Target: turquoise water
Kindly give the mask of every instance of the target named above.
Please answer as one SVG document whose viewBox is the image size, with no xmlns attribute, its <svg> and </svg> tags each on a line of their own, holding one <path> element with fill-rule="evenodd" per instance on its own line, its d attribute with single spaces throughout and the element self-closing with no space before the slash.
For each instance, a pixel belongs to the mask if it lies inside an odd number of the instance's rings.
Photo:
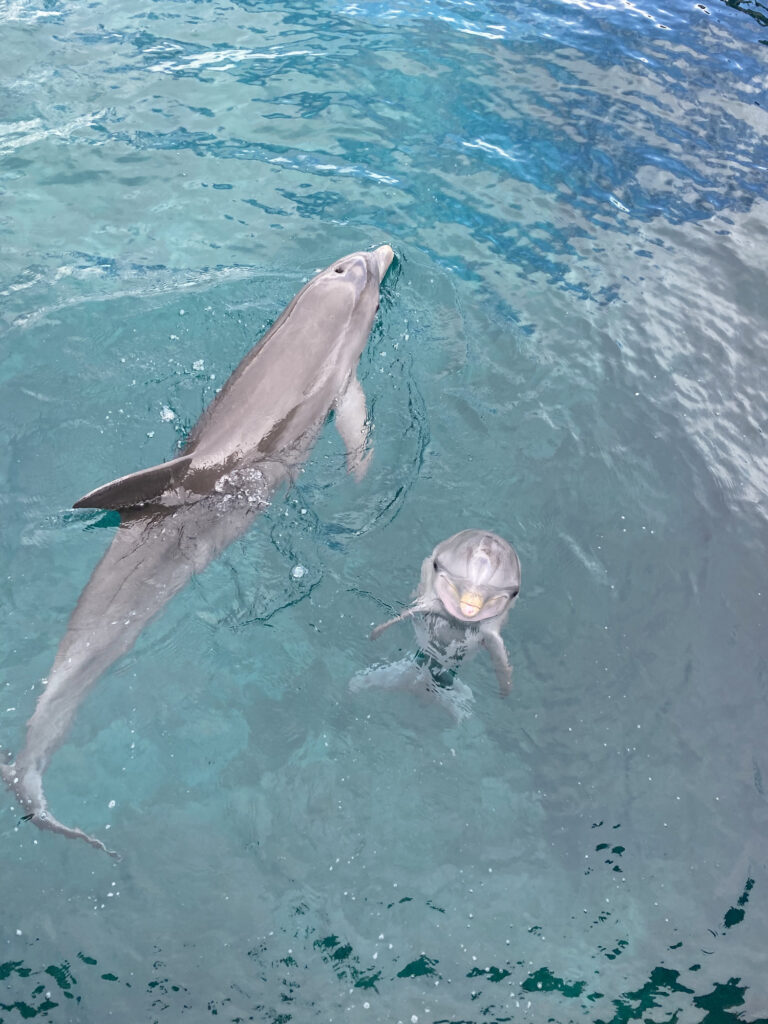
<svg viewBox="0 0 768 1024">
<path fill-rule="evenodd" d="M 363 484 L 347 478 L 336 432 L 325 429 L 298 485 L 175 600 L 88 697 L 45 779 L 52 810 L 121 850 L 122 862 L 25 824 L 10 794 L 1 795 L 0 1021 L 65 1021 L 449 1022 L 720 1022 L 768 1020 L 768 818 L 766 572 L 768 471 L 765 325 L 768 312 L 768 10 L 763 3 L 417 2 L 70 2 L 14 0 L 0 8 L 0 201 L 1 658 L 0 744 L 15 752 L 78 595 L 114 532 L 115 516 L 69 510 L 80 494 L 119 475 L 169 458 L 216 389 L 309 275 L 349 251 L 389 241 L 398 255 L 361 368 L 374 423 L 375 459 Z M 367 665 L 408 655 L 415 642 L 406 624 L 370 643 L 368 630 L 407 603 L 423 559 L 438 541 L 470 525 L 495 529 L 519 550 L 523 592 L 504 632 L 516 673 L 512 697 L 502 702 L 486 656 L 461 669 L 475 696 L 474 716 L 457 726 L 439 706 L 406 693 L 348 692 L 348 680 Z"/>
</svg>

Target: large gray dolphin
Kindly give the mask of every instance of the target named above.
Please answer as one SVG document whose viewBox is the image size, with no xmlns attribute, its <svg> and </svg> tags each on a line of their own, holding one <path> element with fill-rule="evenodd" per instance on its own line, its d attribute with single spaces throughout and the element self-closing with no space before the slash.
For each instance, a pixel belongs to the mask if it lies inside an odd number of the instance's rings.
<svg viewBox="0 0 768 1024">
<path fill-rule="evenodd" d="M 356 372 L 379 305 L 379 286 L 393 259 L 393 249 L 385 244 L 373 251 L 349 254 L 312 278 L 298 293 L 258 344 L 247 354 L 193 428 L 180 455 L 166 463 L 122 477 L 85 495 L 73 507 L 120 509 L 121 523 L 112 543 L 81 594 L 56 655 L 45 688 L 28 723 L 26 741 L 14 764 L 0 766 L 0 772 L 29 818 L 37 825 L 112 853 L 96 837 L 62 824 L 48 811 L 41 778 L 88 690 L 112 663 L 131 648 L 144 627 L 180 589 L 247 529 L 278 487 L 294 479 L 331 410 L 346 449 L 348 469 L 359 479 L 365 472 L 370 455 L 365 397 Z"/>
<path fill-rule="evenodd" d="M 500 631 L 518 597 L 521 579 L 520 563 L 514 548 L 498 535 L 484 530 L 466 529 L 439 543 L 423 562 L 415 601 L 399 615 L 376 627 L 370 635 L 373 640 L 391 626 L 408 618 L 413 620 L 419 648 L 415 656 L 395 663 L 377 666 L 357 674 L 349 683 L 353 692 L 372 687 L 393 688 L 425 688 L 439 699 L 458 720 L 467 715 L 472 692 L 458 680 L 455 673 L 460 663 L 483 647 L 488 650 L 494 667 L 501 695 L 506 697 L 511 689 L 512 669 Z"/>
</svg>

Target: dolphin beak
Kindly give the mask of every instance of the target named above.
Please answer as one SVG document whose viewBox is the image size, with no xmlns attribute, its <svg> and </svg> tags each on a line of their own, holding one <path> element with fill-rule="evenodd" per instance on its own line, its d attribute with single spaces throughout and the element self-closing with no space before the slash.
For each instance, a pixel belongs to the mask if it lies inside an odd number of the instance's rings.
<svg viewBox="0 0 768 1024">
<path fill-rule="evenodd" d="M 477 592 L 463 592 L 460 597 L 459 606 L 462 614 L 467 618 L 472 618 L 476 616 L 482 608 L 484 603 L 483 598 Z"/>
<path fill-rule="evenodd" d="M 382 281 L 394 258 L 394 251 L 390 245 L 386 244 L 374 250 L 373 255 L 375 256 L 379 274 L 379 280 Z"/>
</svg>

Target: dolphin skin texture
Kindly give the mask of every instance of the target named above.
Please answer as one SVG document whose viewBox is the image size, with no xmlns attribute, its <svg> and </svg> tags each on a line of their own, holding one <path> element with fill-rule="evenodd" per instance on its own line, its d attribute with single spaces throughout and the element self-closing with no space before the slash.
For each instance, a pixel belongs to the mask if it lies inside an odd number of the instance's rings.
<svg viewBox="0 0 768 1024">
<path fill-rule="evenodd" d="M 521 578 L 520 562 L 514 548 L 498 535 L 485 530 L 466 529 L 439 543 L 422 563 L 420 583 L 412 605 L 396 617 L 376 627 L 370 635 L 373 640 L 391 626 L 406 619 L 412 618 L 419 646 L 416 656 L 393 663 L 375 666 L 357 674 L 350 682 L 352 692 L 370 688 L 426 690 L 459 721 L 471 713 L 472 691 L 455 675 L 458 665 L 484 647 L 491 657 L 501 696 L 507 696 L 511 689 L 512 669 L 500 632 L 519 594 Z"/>
<path fill-rule="evenodd" d="M 78 828 L 65 826 L 47 809 L 42 777 L 85 695 L 107 668 L 132 647 L 143 628 L 185 584 L 245 531 L 281 485 L 291 483 L 309 453 L 331 410 L 346 449 L 348 470 L 360 480 L 371 458 L 365 396 L 357 376 L 358 361 L 369 337 L 379 304 L 379 287 L 393 259 L 392 247 L 383 245 L 373 251 L 353 253 L 338 260 L 307 282 L 256 346 L 244 358 L 194 426 L 178 458 L 120 478 L 85 495 L 73 507 L 118 509 L 122 520 L 113 541 L 80 596 L 27 729 L 25 744 L 13 764 L 0 765 L 1 776 L 24 810 L 24 817 L 41 828 L 84 841 L 115 856 L 101 841 Z"/>
</svg>

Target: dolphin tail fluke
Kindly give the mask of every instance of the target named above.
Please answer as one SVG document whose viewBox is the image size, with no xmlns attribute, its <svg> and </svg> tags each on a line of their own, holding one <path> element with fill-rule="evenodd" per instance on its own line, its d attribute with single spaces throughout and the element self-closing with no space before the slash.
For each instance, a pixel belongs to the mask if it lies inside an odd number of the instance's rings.
<svg viewBox="0 0 768 1024">
<path fill-rule="evenodd" d="M 8 788 L 14 792 L 19 803 L 26 812 L 22 820 L 28 820 L 41 829 L 51 831 L 73 839 L 82 839 L 90 845 L 105 852 L 111 857 L 120 860 L 120 855 L 115 851 L 108 849 L 102 841 L 78 828 L 69 827 L 60 822 L 48 811 L 46 802 L 42 792 L 42 775 L 31 771 L 19 775 L 14 765 L 0 765 L 0 775 Z"/>
<path fill-rule="evenodd" d="M 429 676 L 422 666 L 412 658 L 404 658 L 396 662 L 372 666 L 355 674 L 348 684 L 350 692 L 359 692 L 369 689 L 400 690 L 414 689 L 420 686 L 425 686 Z"/>
</svg>

